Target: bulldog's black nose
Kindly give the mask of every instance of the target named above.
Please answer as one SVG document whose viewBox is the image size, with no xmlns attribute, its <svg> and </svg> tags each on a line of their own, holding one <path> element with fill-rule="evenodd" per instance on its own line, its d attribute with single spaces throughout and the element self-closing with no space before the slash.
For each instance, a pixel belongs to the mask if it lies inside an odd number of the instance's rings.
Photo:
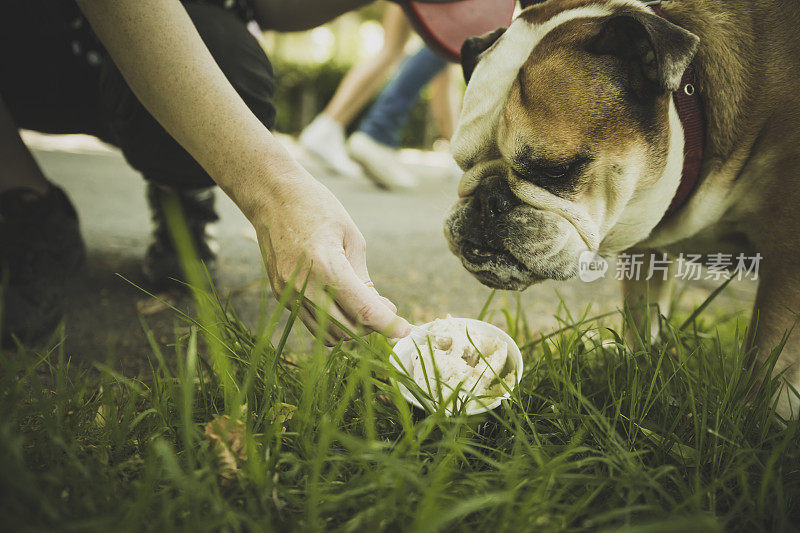
<svg viewBox="0 0 800 533">
<path fill-rule="evenodd" d="M 487 223 L 498 217 L 507 213 L 516 206 L 522 204 L 521 200 L 514 195 L 505 179 L 498 177 L 491 177 L 483 180 L 474 192 L 473 208 L 479 212 Z"/>
</svg>

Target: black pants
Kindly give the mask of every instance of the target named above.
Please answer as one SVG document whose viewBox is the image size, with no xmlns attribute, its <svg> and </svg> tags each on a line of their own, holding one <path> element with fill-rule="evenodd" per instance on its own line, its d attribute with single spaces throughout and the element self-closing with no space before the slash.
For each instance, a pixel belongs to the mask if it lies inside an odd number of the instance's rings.
<svg viewBox="0 0 800 533">
<path fill-rule="evenodd" d="M 0 10 L 0 94 L 19 127 L 49 133 L 84 133 L 94 135 L 119 147 L 130 165 L 154 183 L 185 189 L 213 186 L 213 181 L 192 157 L 170 136 L 139 102 L 112 61 L 92 33 L 74 3 L 69 0 L 3 0 L 7 3 Z M 215 5 L 188 2 L 186 8 L 198 31 L 220 68 L 254 114 L 270 129 L 274 124 L 275 110 L 273 105 L 274 77 L 270 62 L 255 38 L 248 31 L 242 17 Z"/>
</svg>

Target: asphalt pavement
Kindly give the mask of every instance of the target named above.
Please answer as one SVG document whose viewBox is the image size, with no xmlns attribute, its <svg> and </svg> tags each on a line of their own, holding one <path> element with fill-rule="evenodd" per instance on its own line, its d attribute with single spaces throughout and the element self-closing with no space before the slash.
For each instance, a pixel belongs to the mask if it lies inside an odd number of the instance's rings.
<svg viewBox="0 0 800 533">
<path fill-rule="evenodd" d="M 132 285 L 144 285 L 140 262 L 149 240 L 151 228 L 144 196 L 144 182 L 119 153 L 85 137 L 52 137 L 26 133 L 25 138 L 48 177 L 65 189 L 77 207 L 89 256 L 84 274 L 75 280 L 66 321 L 66 345 L 68 354 L 75 359 L 107 361 L 129 369 L 145 363 L 150 350 L 143 328 L 151 328 L 158 343 L 168 345 L 186 329 L 177 314 Z M 389 192 L 378 189 L 365 179 L 349 179 L 333 176 L 307 155 L 290 138 L 282 138 L 294 155 L 343 202 L 368 241 L 368 267 L 378 290 L 397 304 L 400 313 L 418 324 L 444 315 L 475 317 L 491 292 L 468 274 L 447 248 L 440 223 L 456 196 L 456 181 L 448 171 L 446 154 L 405 150 L 402 159 L 424 179 L 421 188 L 407 192 Z M 261 259 L 252 228 L 230 200 L 219 191 L 218 204 L 221 219 L 216 229 L 220 250 L 219 292 L 228 298 L 246 323 L 255 326 L 260 311 L 274 309 L 275 303 L 266 295 Z M 521 294 L 521 302 L 531 326 L 545 333 L 558 325 L 557 314 L 563 317 L 562 304 L 579 315 L 590 306 L 592 315 L 619 308 L 619 282 L 609 277 L 595 282 L 547 282 L 530 288 Z M 737 283 L 719 302 L 720 310 L 746 314 L 752 300 L 753 284 Z M 688 285 L 680 304 L 688 309 L 708 295 L 710 284 Z M 289 345 L 299 351 L 311 340 L 304 328 L 296 327 Z M 175 305 L 192 313 L 189 299 L 173 295 L 164 295 Z M 495 300 L 494 309 L 517 297 L 513 294 L 501 294 Z M 496 312 L 491 320 L 502 324 L 502 317 Z"/>
</svg>

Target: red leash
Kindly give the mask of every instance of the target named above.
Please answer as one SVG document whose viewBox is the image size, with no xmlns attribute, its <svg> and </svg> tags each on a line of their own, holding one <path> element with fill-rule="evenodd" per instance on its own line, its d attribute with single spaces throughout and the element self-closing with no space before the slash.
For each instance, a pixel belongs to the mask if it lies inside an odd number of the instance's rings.
<svg viewBox="0 0 800 533">
<path fill-rule="evenodd" d="M 671 215 L 682 207 L 696 187 L 699 180 L 704 155 L 705 133 L 705 120 L 702 103 L 698 92 L 693 70 L 691 66 L 684 72 L 679 89 L 673 93 L 673 100 L 676 106 L 677 112 L 684 131 L 684 160 L 681 180 L 677 190 L 664 217 Z M 656 5 L 650 5 L 651 9 L 658 15 L 668 20 L 669 18 L 662 8 Z"/>
</svg>

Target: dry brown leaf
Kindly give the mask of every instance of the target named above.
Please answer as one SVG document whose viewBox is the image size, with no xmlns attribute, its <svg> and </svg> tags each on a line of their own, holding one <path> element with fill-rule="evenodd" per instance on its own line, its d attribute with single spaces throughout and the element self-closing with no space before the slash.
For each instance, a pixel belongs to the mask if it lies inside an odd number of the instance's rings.
<svg viewBox="0 0 800 533">
<path fill-rule="evenodd" d="M 220 465 L 220 481 L 226 485 L 231 483 L 237 476 L 239 472 L 238 460 L 247 460 L 246 437 L 246 425 L 241 418 L 234 421 L 227 415 L 217 416 L 205 426 L 204 433 L 211 442 L 217 454 Z"/>
<path fill-rule="evenodd" d="M 268 411 L 267 415 L 269 419 L 273 423 L 277 421 L 279 424 L 283 424 L 292 418 L 297 408 L 295 405 L 285 403 L 281 403 L 272 407 Z"/>
</svg>

